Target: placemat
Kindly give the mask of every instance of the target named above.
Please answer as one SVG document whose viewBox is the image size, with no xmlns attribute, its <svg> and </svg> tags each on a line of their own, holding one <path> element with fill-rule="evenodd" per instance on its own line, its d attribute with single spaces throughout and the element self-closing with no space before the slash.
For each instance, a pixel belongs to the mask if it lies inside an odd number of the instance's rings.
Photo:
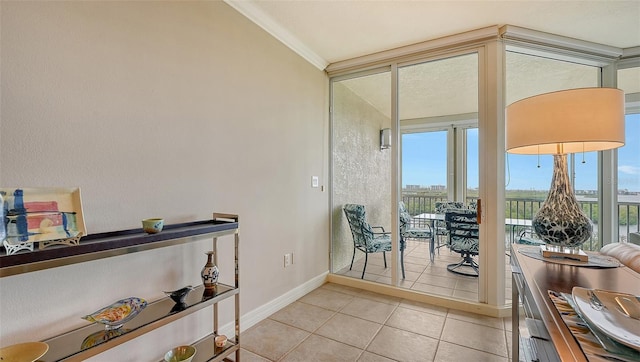
<svg viewBox="0 0 640 362">
<path fill-rule="evenodd" d="M 616 258 L 591 252 L 586 252 L 589 256 L 589 260 L 585 262 L 564 258 L 549 258 L 543 257 L 539 246 L 526 246 L 518 249 L 519 252 L 525 256 L 552 263 L 568 265 L 581 267 L 602 268 L 613 268 L 623 266 Z"/>
<path fill-rule="evenodd" d="M 568 301 L 572 298 L 570 294 L 560 293 L 549 290 L 548 294 L 563 320 L 578 343 L 589 361 L 610 361 L 635 362 L 640 361 L 640 351 L 636 351 L 611 340 L 609 343 L 615 344 L 610 346 L 620 353 L 612 353 L 604 349 L 598 339 L 589 328 L 588 324 L 581 318 Z"/>
</svg>

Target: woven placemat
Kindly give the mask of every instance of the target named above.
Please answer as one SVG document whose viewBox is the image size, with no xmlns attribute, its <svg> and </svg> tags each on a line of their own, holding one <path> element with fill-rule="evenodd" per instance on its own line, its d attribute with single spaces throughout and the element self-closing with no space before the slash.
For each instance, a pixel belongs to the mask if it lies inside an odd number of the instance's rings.
<svg viewBox="0 0 640 362">
<path fill-rule="evenodd" d="M 543 257 L 539 246 L 528 246 L 519 248 L 518 251 L 525 256 L 552 263 L 575 266 L 581 267 L 602 268 L 613 268 L 623 266 L 616 258 L 595 253 L 587 252 L 589 260 L 585 262 L 572 259 L 562 258 L 551 258 Z"/>
<path fill-rule="evenodd" d="M 569 300 L 572 298 L 570 294 L 556 292 L 549 290 L 548 295 L 572 334 L 580 346 L 585 355 L 589 361 L 614 361 L 629 362 L 640 361 L 640 351 L 636 351 L 628 347 L 622 345 L 610 339 L 608 343 L 609 347 L 617 353 L 607 351 L 601 344 L 596 336 L 594 335 L 589 326 L 577 313 Z M 600 338 L 609 338 L 605 336 Z"/>
</svg>

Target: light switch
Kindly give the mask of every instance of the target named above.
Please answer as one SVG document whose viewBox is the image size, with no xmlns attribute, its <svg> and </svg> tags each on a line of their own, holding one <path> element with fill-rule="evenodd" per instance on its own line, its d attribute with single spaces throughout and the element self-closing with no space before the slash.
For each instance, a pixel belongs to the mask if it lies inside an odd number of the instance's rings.
<svg viewBox="0 0 640 362">
<path fill-rule="evenodd" d="M 318 176 L 312 176 L 312 187 L 315 188 L 319 187 L 319 180 Z"/>
</svg>

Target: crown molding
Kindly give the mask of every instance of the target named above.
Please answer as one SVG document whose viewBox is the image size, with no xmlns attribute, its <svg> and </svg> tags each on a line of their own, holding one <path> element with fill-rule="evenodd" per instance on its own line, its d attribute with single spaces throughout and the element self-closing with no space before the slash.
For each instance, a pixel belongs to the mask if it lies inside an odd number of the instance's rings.
<svg viewBox="0 0 640 362">
<path fill-rule="evenodd" d="M 275 21 L 267 14 L 254 4 L 254 2 L 245 0 L 225 0 L 223 1 L 271 35 L 320 70 L 324 70 L 329 63 L 324 59 L 305 45 L 305 44 Z"/>
</svg>

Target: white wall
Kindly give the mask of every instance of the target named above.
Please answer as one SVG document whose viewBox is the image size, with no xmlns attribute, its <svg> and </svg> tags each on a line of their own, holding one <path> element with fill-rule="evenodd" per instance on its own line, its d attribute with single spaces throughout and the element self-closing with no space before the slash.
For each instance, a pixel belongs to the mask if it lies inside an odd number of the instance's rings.
<svg viewBox="0 0 640 362">
<path fill-rule="evenodd" d="M 163 216 L 169 224 L 210 218 L 214 211 L 240 214 L 241 314 L 246 314 L 328 270 L 328 193 L 311 187 L 311 175 L 320 176 L 321 184 L 326 184 L 327 155 L 327 76 L 222 2 L 0 2 L 1 30 L 0 186 L 5 187 L 81 187 L 85 220 L 89 233 L 138 228 L 142 218 Z M 211 243 L 205 238 L 188 246 L 166 248 L 0 279 L 0 346 L 48 338 L 71 328 L 87 324 L 80 317 L 121 298 L 135 295 L 152 301 L 162 296 L 161 291 L 200 283 L 199 274 Z M 98 360 L 140 361 L 161 359 L 164 351 L 180 343 L 191 342 L 206 332 L 212 318 L 205 312 L 170 325 L 94 358 Z M 294 252 L 294 266 L 283 269 L 283 253 Z M 231 265 L 221 265 L 223 277 L 231 277 Z"/>
</svg>

